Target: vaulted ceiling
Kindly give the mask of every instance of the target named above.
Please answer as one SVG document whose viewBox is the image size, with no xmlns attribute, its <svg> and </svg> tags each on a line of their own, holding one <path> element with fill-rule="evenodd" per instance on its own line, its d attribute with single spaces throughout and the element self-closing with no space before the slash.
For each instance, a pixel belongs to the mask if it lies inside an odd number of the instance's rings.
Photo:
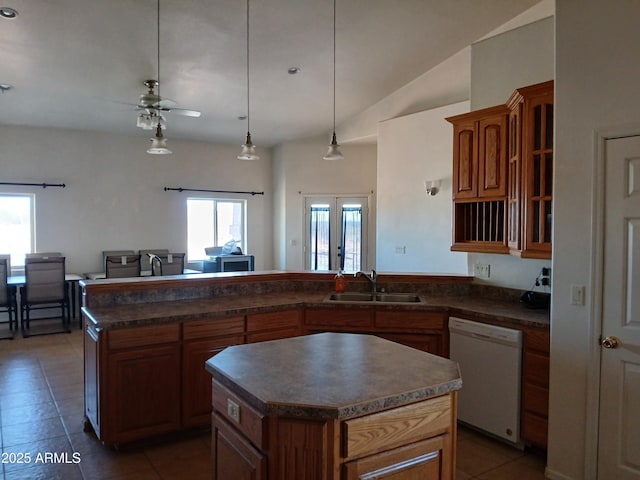
<svg viewBox="0 0 640 480">
<path fill-rule="evenodd" d="M 0 124 L 57 127 L 147 136 L 151 133 L 136 127 L 138 98 L 147 91 L 142 81 L 157 78 L 157 0 L 5 0 L 5 5 L 19 12 L 15 19 L 0 18 L 0 83 L 14 87 L 0 95 Z M 337 0 L 336 51 L 336 114 L 338 123 L 357 114 L 533 5 L 537 0 Z M 242 0 L 160 0 L 160 95 L 176 102 L 178 107 L 202 111 L 200 119 L 167 113 L 167 137 L 226 143 L 243 143 L 247 123 L 237 118 L 246 114 L 246 2 Z M 261 146 L 272 146 L 287 140 L 327 134 L 331 131 L 333 74 L 332 0 L 252 0 L 250 53 L 251 126 L 254 142 Z M 300 67 L 297 75 L 288 74 L 289 67 Z"/>
</svg>

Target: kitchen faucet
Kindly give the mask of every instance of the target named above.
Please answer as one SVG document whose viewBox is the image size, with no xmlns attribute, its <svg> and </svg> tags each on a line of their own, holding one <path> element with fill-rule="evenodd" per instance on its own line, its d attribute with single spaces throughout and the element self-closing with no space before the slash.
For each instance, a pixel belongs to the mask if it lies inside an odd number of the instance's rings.
<svg viewBox="0 0 640 480">
<path fill-rule="evenodd" d="M 371 284 L 372 291 L 372 295 L 376 295 L 377 291 L 377 281 L 376 270 L 372 269 L 370 274 L 368 274 L 362 271 L 358 271 L 358 272 L 354 274 L 354 277 L 361 277 L 361 276 L 367 279 Z"/>
</svg>

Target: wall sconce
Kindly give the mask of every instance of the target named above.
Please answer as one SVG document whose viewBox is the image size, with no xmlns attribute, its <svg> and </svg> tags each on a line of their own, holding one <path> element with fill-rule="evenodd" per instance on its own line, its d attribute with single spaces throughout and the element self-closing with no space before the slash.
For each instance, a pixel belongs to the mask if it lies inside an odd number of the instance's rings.
<svg viewBox="0 0 640 480">
<path fill-rule="evenodd" d="M 439 192 L 440 186 L 440 180 L 425 180 L 424 185 L 425 183 L 425 191 L 428 196 L 434 196 Z"/>
</svg>

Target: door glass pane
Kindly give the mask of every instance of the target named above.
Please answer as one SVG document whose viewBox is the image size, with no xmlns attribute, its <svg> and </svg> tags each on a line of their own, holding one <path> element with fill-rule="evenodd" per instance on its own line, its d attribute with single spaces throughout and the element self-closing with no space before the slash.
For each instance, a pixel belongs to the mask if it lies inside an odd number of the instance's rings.
<svg viewBox="0 0 640 480">
<path fill-rule="evenodd" d="M 216 232 L 217 236 L 215 246 L 223 246 L 232 240 L 236 245 L 242 248 L 243 242 L 243 235 L 242 206 L 239 202 L 227 201 L 216 201 Z"/>
<path fill-rule="evenodd" d="M 310 241 L 309 250 L 310 254 L 309 261 L 310 270 L 331 270 L 330 249 L 330 205 L 312 204 L 310 210 Z"/>
<path fill-rule="evenodd" d="M 545 111 L 546 115 L 545 126 L 545 134 L 546 138 L 545 143 L 545 148 L 549 149 L 553 148 L 553 104 L 545 104 Z"/>
<path fill-rule="evenodd" d="M 537 197 L 541 195 L 541 167 L 542 169 L 541 161 L 541 157 L 538 153 L 533 156 L 533 171 L 534 175 L 533 182 L 533 195 Z"/>
<path fill-rule="evenodd" d="M 344 271 L 351 272 L 356 272 L 361 270 L 362 244 L 362 205 L 343 205 L 342 213 L 341 246 L 340 268 Z"/>
<path fill-rule="evenodd" d="M 533 242 L 537 243 L 541 241 L 540 234 L 540 201 L 532 201 L 533 211 L 533 223 L 532 230 Z"/>
<path fill-rule="evenodd" d="M 534 106 L 534 149 L 538 151 L 541 147 L 542 139 L 542 118 L 541 105 Z"/>
<path fill-rule="evenodd" d="M 547 153 L 545 156 L 545 174 L 544 195 L 552 195 L 553 170 L 553 157 L 551 153 Z"/>
<path fill-rule="evenodd" d="M 211 199 L 187 199 L 187 237 L 188 241 L 187 246 L 187 251 L 188 261 L 201 260 L 207 257 L 204 248 L 214 246 L 215 241 L 214 216 L 214 208 L 215 202 Z"/>
</svg>

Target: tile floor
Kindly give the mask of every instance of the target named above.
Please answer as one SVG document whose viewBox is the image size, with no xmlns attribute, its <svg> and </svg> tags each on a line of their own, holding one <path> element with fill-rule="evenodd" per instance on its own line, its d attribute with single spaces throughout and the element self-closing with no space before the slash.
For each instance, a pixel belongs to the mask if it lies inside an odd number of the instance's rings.
<svg viewBox="0 0 640 480">
<path fill-rule="evenodd" d="M 210 439 L 208 434 L 169 443 L 136 448 L 121 453 L 106 449 L 97 441 L 92 433 L 85 433 L 82 426 L 83 410 L 82 334 L 79 329 L 71 333 L 0 340 L 0 444 L 2 448 L 2 464 L 0 480 L 107 480 L 171 480 L 175 479 L 206 480 L 211 479 L 210 456 Z M 466 429 L 459 429 L 457 480 L 535 480 L 544 479 L 545 458 L 532 453 L 525 453 Z"/>
</svg>

